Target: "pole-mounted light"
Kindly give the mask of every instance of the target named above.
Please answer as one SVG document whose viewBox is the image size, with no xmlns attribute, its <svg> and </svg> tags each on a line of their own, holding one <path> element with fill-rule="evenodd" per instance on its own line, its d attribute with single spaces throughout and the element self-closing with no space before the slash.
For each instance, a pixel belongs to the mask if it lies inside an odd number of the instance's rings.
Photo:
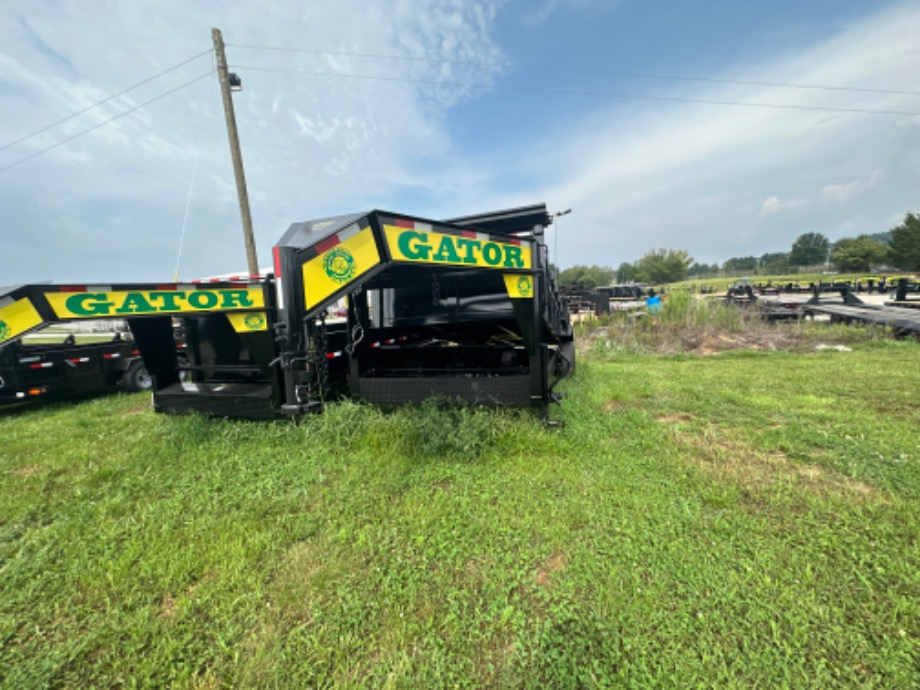
<svg viewBox="0 0 920 690">
<path fill-rule="evenodd" d="M 559 268 L 558 245 L 558 218 L 571 213 L 572 209 L 571 208 L 558 212 L 550 215 L 554 220 L 555 229 L 554 232 L 554 261 L 556 269 L 556 279 L 558 284 L 559 278 Z"/>
</svg>

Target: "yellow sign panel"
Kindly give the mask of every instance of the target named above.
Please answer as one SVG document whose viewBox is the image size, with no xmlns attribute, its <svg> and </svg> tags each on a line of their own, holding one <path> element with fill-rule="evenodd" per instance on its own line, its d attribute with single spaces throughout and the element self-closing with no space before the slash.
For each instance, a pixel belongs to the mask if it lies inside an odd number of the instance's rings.
<svg viewBox="0 0 920 690">
<path fill-rule="evenodd" d="M 235 311 L 265 307 L 262 287 L 240 287 L 191 290 L 151 290 L 96 292 L 48 292 L 46 297 L 57 317 L 63 319 L 122 317 L 145 315 Z"/>
<path fill-rule="evenodd" d="M 6 306 L 0 308 L 0 343 L 10 340 L 42 323 L 42 319 L 31 302 L 28 298 L 22 298 Z"/>
<path fill-rule="evenodd" d="M 380 258 L 371 228 L 367 227 L 303 264 L 302 272 L 304 285 L 305 303 L 309 310 L 381 262 Z"/>
<path fill-rule="evenodd" d="M 529 269 L 532 265 L 530 246 L 488 240 L 475 237 L 469 237 L 384 225 L 384 230 L 391 255 L 396 260 L 423 263 L 504 269 Z"/>
<path fill-rule="evenodd" d="M 233 313 L 227 314 L 227 318 L 234 329 L 237 333 L 258 332 L 267 330 L 267 318 L 265 312 L 251 312 L 247 313 Z"/>
<path fill-rule="evenodd" d="M 529 275 L 511 274 L 503 274 L 504 280 L 509 297 L 513 298 L 533 298 L 533 277 Z"/>
</svg>

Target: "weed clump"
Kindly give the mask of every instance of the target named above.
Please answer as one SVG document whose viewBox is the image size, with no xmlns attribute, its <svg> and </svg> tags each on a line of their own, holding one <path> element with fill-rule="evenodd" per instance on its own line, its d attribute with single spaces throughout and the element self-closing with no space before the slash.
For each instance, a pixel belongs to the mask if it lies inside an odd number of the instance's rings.
<svg viewBox="0 0 920 690">
<path fill-rule="evenodd" d="M 471 460 L 477 458 L 489 447 L 494 429 L 492 424 L 494 413 L 484 408 L 463 404 L 459 402 L 443 398 L 432 398 L 427 400 L 414 410 L 412 432 L 414 442 L 413 446 L 421 456 Z"/>
<path fill-rule="evenodd" d="M 631 313 L 621 312 L 585 320 L 575 325 L 576 338 L 582 353 L 602 357 L 620 354 L 695 354 L 708 355 L 730 350 L 781 351 L 804 352 L 813 351 L 818 344 L 849 344 L 890 340 L 893 336 L 890 331 L 876 327 L 843 326 L 804 319 L 771 323 L 764 319 L 757 308 L 727 304 L 721 300 L 700 299 L 686 291 L 675 291 L 664 301 L 662 311 L 656 317 L 640 312 Z"/>
</svg>

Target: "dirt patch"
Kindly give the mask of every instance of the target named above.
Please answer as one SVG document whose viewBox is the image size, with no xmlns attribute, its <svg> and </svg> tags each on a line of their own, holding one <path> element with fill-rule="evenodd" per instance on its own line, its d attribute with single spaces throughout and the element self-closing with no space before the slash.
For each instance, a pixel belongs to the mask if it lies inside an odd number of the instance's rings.
<svg viewBox="0 0 920 690">
<path fill-rule="evenodd" d="M 11 470 L 9 473 L 16 477 L 28 478 L 44 472 L 45 470 L 45 466 L 34 464 L 32 465 L 28 465 L 15 470 Z"/>
<path fill-rule="evenodd" d="M 605 403 L 604 407 L 607 411 L 614 412 L 623 409 L 627 406 L 625 402 L 617 400 L 610 400 Z"/>
<path fill-rule="evenodd" d="M 553 574 L 563 570 L 567 567 L 568 563 L 567 555 L 563 552 L 558 552 L 544 562 L 537 565 L 535 576 L 535 581 L 537 585 L 544 588 L 550 585 Z"/>
<path fill-rule="evenodd" d="M 160 611 L 157 616 L 158 619 L 170 620 L 176 617 L 176 600 L 171 594 L 167 593 L 164 596 L 161 602 Z"/>
<path fill-rule="evenodd" d="M 452 492 L 451 483 L 449 480 L 442 480 L 434 483 L 434 487 L 438 490 L 448 494 Z"/>
<path fill-rule="evenodd" d="M 741 442 L 718 437 L 711 431 L 702 437 L 691 433 L 674 431 L 673 435 L 678 444 L 692 450 L 692 462 L 707 474 L 717 479 L 730 481 L 753 491 L 767 491 L 779 482 L 793 482 L 803 490 L 814 494 L 863 497 L 876 499 L 881 498 L 877 489 L 860 481 L 847 477 L 816 464 L 805 464 L 792 461 L 781 451 L 761 451 Z"/>
<path fill-rule="evenodd" d="M 218 579 L 218 573 L 215 571 L 209 571 L 187 588 L 185 592 L 177 597 L 167 592 L 161 601 L 160 610 L 157 617 L 161 619 L 168 620 L 175 618 L 178 606 L 180 601 L 193 599 L 204 585 Z"/>
<path fill-rule="evenodd" d="M 152 404 L 151 400 L 146 400 L 136 404 L 120 412 L 121 416 L 131 416 L 152 410 Z"/>
<path fill-rule="evenodd" d="M 675 413 L 673 414 L 663 415 L 656 418 L 656 421 L 663 424 L 667 424 L 688 423 L 694 420 L 694 416 L 684 413 Z"/>
<path fill-rule="evenodd" d="M 683 351 L 708 356 L 734 350 L 761 351 L 767 352 L 781 350 L 790 350 L 794 348 L 795 339 L 790 337 L 788 332 L 779 329 L 771 331 L 751 333 L 704 333 L 696 338 L 682 338 Z"/>
</svg>

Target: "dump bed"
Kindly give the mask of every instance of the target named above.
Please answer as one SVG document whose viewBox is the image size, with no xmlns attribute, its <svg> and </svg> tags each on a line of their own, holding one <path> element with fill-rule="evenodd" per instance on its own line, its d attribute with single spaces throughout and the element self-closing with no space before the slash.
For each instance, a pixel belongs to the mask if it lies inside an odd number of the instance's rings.
<svg viewBox="0 0 920 690">
<path fill-rule="evenodd" d="M 448 220 L 436 221 L 379 210 L 293 224 L 274 249 L 283 363 L 298 362 L 294 376 L 288 377 L 287 400 L 311 400 L 343 387 L 354 397 L 377 403 L 413 402 L 437 395 L 478 403 L 547 406 L 556 380 L 574 366 L 574 348 L 568 312 L 550 273 L 543 232 L 550 219 L 543 205 Z M 326 370 L 329 353 L 325 309 L 344 298 L 348 303 L 344 350 L 349 360 L 345 379 L 330 377 Z M 302 403 L 288 403 L 292 414 L 303 410 Z"/>
</svg>

